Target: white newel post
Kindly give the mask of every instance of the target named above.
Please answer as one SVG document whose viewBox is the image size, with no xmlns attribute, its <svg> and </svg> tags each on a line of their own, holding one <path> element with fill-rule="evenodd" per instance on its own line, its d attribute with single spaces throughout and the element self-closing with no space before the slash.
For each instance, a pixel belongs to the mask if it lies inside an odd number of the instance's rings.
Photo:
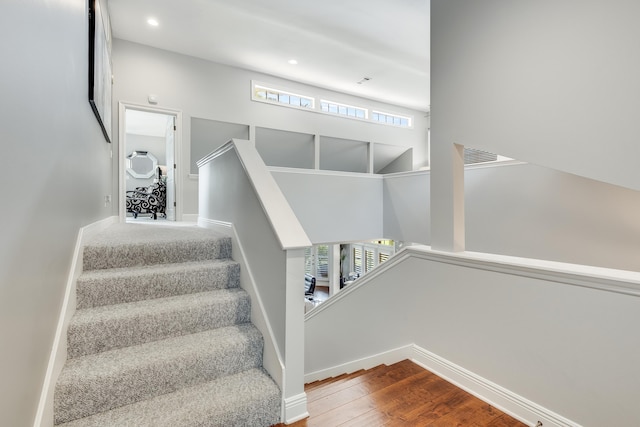
<svg viewBox="0 0 640 427">
<path fill-rule="evenodd" d="M 308 417 L 306 394 L 304 390 L 304 332 L 305 328 L 304 321 L 304 294 L 302 285 L 304 276 L 304 248 L 286 250 L 286 309 L 285 326 L 286 330 L 285 337 L 285 372 L 283 384 L 284 412 L 284 419 L 286 423 L 290 423 Z"/>
</svg>

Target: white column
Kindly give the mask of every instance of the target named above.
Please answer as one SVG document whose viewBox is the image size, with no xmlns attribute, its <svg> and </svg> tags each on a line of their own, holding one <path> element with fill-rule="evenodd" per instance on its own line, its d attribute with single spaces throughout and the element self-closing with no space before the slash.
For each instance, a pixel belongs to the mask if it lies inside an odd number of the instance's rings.
<svg viewBox="0 0 640 427">
<path fill-rule="evenodd" d="M 340 244 L 329 245 L 330 268 L 329 273 L 330 271 L 329 297 L 335 294 L 340 290 Z"/>
<path fill-rule="evenodd" d="M 320 135 L 315 133 L 314 138 L 314 169 L 319 170 L 320 168 Z"/>
<path fill-rule="evenodd" d="M 289 424 L 301 419 L 308 417 L 306 394 L 304 390 L 305 327 L 304 320 L 304 299 L 300 279 L 304 277 L 304 249 L 291 249 L 286 251 L 286 283 L 285 346 L 284 362 L 285 368 L 283 383 L 284 423 Z"/>
<path fill-rule="evenodd" d="M 432 128 L 431 157 L 431 190 L 430 194 L 431 214 L 431 244 L 432 248 L 449 252 L 459 252 L 465 250 L 464 211 L 464 146 L 448 142 L 442 142 Z"/>
</svg>

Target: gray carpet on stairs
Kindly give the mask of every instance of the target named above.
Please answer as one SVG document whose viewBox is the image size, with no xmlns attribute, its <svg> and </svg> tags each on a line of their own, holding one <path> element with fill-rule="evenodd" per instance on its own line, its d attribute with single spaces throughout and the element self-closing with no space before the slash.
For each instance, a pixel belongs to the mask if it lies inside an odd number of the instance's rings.
<svg viewBox="0 0 640 427">
<path fill-rule="evenodd" d="M 77 310 L 68 328 L 68 360 L 57 382 L 54 401 L 54 417 L 56 425 L 71 427 L 88 426 L 269 426 L 280 421 L 281 396 L 279 388 L 262 368 L 263 337 L 250 322 L 250 301 L 247 293 L 239 287 L 240 268 L 231 258 L 231 242 L 229 238 L 199 227 L 117 224 L 90 241 L 84 249 L 83 263 L 85 270 L 77 282 Z"/>
</svg>

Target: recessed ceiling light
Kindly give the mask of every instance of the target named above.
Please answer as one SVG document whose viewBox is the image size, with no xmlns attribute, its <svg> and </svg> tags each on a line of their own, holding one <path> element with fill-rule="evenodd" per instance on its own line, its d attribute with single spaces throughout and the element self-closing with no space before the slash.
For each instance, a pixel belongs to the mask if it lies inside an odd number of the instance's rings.
<svg viewBox="0 0 640 427">
<path fill-rule="evenodd" d="M 150 26 L 154 26 L 155 27 L 159 25 L 159 23 L 156 19 L 152 18 L 149 18 L 147 21 L 147 22 Z"/>
<path fill-rule="evenodd" d="M 287 62 L 292 65 L 297 65 L 298 63 L 299 62 L 295 59 L 291 59 Z"/>
</svg>

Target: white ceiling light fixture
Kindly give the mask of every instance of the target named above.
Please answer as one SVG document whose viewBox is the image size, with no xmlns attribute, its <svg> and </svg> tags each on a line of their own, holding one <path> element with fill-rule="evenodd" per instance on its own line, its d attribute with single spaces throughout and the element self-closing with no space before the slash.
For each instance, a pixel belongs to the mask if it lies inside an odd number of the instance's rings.
<svg viewBox="0 0 640 427">
<path fill-rule="evenodd" d="M 297 65 L 298 63 L 299 62 L 295 59 L 292 59 L 288 60 L 288 63 L 292 65 Z"/>
<path fill-rule="evenodd" d="M 154 18 L 149 18 L 147 21 L 148 25 L 155 27 L 159 26 L 159 22 Z"/>
</svg>

